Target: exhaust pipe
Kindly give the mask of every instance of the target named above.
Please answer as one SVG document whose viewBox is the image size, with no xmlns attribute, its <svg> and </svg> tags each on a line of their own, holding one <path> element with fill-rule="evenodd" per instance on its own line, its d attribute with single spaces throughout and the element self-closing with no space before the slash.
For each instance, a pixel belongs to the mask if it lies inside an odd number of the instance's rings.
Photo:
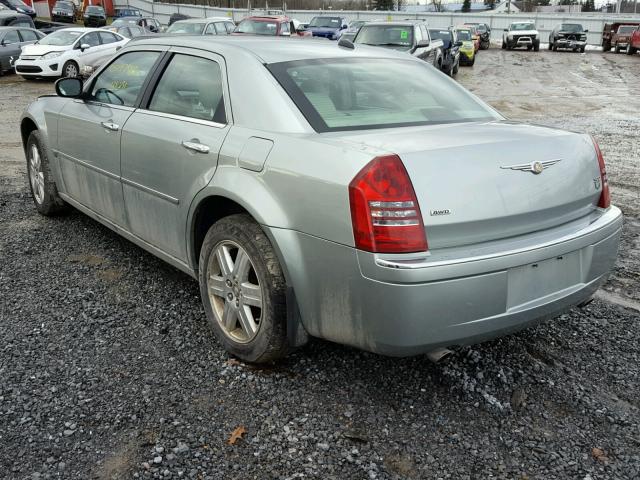
<svg viewBox="0 0 640 480">
<path fill-rule="evenodd" d="M 439 363 L 445 360 L 451 356 L 454 352 L 446 348 L 439 348 L 434 350 L 427 353 L 427 357 L 431 362 L 435 363 Z"/>
</svg>

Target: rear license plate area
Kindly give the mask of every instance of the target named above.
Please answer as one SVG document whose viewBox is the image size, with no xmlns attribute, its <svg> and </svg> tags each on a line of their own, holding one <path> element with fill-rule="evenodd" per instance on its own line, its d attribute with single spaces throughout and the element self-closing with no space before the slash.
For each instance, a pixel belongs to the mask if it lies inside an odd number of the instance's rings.
<svg viewBox="0 0 640 480">
<path fill-rule="evenodd" d="M 581 282 L 582 276 L 581 259 L 580 252 L 576 251 L 538 262 L 508 269 L 508 288 L 507 309 L 512 308 L 547 296 L 569 288 Z"/>
</svg>

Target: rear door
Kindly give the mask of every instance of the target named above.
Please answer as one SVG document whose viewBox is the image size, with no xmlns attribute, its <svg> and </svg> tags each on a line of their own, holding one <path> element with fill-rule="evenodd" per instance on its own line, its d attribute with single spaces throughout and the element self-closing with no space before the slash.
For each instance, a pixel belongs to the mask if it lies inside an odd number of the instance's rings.
<svg viewBox="0 0 640 480">
<path fill-rule="evenodd" d="M 191 201 L 195 194 L 209 183 L 216 169 L 219 151 L 230 127 L 230 115 L 223 58 L 214 54 L 175 47 L 171 51 L 171 56 L 162 74 L 141 105 L 126 123 L 122 137 L 122 179 L 125 205 L 131 232 L 167 254 L 182 261 L 186 261 L 186 220 Z"/>
<path fill-rule="evenodd" d="M 118 225 L 125 226 L 126 220 L 120 176 L 120 146 L 122 129 L 136 106 L 146 80 L 162 53 L 158 50 L 130 52 L 121 55 L 99 74 L 89 87 L 86 99 L 69 100 L 58 115 L 58 156 L 66 192 L 75 200 Z"/>
<path fill-rule="evenodd" d="M 8 30 L 3 37 L 0 32 L 0 39 L 3 43 L 0 47 L 0 73 L 4 70 L 12 68 L 13 63 L 19 56 L 21 52 L 22 41 L 18 32 L 18 30 Z"/>
</svg>

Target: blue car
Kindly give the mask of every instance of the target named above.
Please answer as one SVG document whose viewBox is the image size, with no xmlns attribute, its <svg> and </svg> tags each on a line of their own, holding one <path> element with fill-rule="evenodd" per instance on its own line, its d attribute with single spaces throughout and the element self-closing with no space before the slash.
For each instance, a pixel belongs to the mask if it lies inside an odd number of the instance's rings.
<svg viewBox="0 0 640 480">
<path fill-rule="evenodd" d="M 312 36 L 323 37 L 333 40 L 339 39 L 343 31 L 347 29 L 348 25 L 347 19 L 343 17 L 327 16 L 317 16 L 312 19 L 306 30 L 312 32 Z"/>
</svg>

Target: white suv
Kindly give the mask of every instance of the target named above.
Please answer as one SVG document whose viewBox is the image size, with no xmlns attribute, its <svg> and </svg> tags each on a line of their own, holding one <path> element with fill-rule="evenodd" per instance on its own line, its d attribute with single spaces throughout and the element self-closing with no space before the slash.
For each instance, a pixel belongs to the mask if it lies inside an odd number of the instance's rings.
<svg viewBox="0 0 640 480">
<path fill-rule="evenodd" d="M 517 47 L 525 47 L 529 50 L 539 51 L 540 41 L 540 35 L 532 21 L 524 21 L 520 22 L 514 22 L 510 24 L 508 28 L 504 29 L 502 40 L 502 48 L 505 49 L 510 50 Z"/>
</svg>

